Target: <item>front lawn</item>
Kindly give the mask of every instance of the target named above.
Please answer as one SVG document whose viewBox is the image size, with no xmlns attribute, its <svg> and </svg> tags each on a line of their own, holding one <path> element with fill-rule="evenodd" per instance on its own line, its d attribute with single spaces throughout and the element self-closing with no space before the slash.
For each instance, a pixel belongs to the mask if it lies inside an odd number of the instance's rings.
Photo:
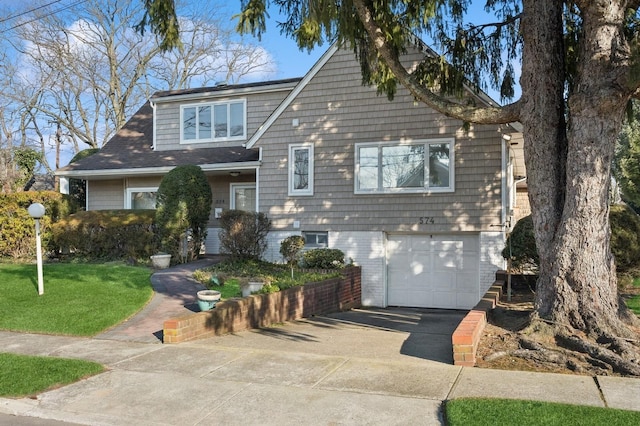
<svg viewBox="0 0 640 426">
<path fill-rule="evenodd" d="M 446 425 L 454 426 L 460 425 L 469 426 L 485 426 L 502 425 L 537 426 L 574 425 L 587 426 L 614 425 L 619 426 L 640 424 L 640 412 L 597 407 L 552 403 L 546 402 L 480 398 L 464 398 L 447 401 L 445 408 Z"/>
<path fill-rule="evenodd" d="M 640 277 L 635 277 L 630 288 L 633 290 L 628 292 L 632 294 L 635 293 L 635 295 L 625 296 L 625 302 L 628 308 L 638 316 L 640 316 L 640 294 L 638 294 L 640 287 Z"/>
<path fill-rule="evenodd" d="M 43 268 L 44 284 L 44 294 L 39 296 L 37 289 L 37 265 L 11 264 L 0 264 L 0 329 L 14 331 L 83 336 L 91 336 L 101 332 L 125 320 L 140 310 L 150 299 L 153 293 L 150 281 L 150 270 L 145 267 L 133 267 L 120 264 L 45 264 Z"/>
<path fill-rule="evenodd" d="M 35 394 L 53 388 L 69 384 L 86 377 L 103 372 L 105 367 L 97 363 L 87 361 L 57 358 L 20 355 L 0 353 L 0 397 L 22 397 Z"/>
</svg>

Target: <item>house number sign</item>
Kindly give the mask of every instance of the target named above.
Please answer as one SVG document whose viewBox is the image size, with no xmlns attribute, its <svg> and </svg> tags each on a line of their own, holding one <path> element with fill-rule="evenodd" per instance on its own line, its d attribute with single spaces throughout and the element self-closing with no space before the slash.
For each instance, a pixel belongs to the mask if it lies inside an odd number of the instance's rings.
<svg viewBox="0 0 640 426">
<path fill-rule="evenodd" d="M 435 222 L 435 218 L 431 216 L 425 216 L 419 218 L 419 224 L 434 224 Z"/>
</svg>

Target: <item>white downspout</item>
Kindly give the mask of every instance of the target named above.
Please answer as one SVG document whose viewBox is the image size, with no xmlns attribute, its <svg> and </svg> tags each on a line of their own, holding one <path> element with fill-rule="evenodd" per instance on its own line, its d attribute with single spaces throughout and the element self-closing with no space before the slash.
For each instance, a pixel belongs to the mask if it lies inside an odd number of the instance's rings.
<svg viewBox="0 0 640 426">
<path fill-rule="evenodd" d="M 153 113 L 152 115 L 153 119 L 152 123 L 152 145 L 151 147 L 155 152 L 156 148 L 156 105 L 157 104 L 150 100 L 150 104 L 152 108 Z"/>
</svg>

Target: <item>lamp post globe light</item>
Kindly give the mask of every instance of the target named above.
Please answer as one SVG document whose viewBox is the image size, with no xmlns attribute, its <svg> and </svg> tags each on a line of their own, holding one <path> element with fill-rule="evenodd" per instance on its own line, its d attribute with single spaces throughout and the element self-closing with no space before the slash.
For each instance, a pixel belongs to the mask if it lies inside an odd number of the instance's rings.
<svg viewBox="0 0 640 426">
<path fill-rule="evenodd" d="M 41 232 L 40 231 L 40 220 L 45 214 L 45 208 L 42 204 L 38 203 L 32 203 L 28 208 L 28 213 L 35 221 L 36 244 L 37 258 L 38 284 L 38 294 L 42 295 L 44 292 L 42 261 Z"/>
</svg>

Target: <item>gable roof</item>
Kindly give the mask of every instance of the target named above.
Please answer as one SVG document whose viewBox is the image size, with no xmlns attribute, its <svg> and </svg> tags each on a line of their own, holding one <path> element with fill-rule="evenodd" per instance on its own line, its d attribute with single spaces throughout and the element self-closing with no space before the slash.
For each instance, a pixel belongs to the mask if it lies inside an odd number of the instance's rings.
<svg viewBox="0 0 640 426">
<path fill-rule="evenodd" d="M 255 144 L 268 129 L 306 86 L 333 55 L 337 52 L 339 48 L 336 43 L 333 43 L 331 47 L 324 53 L 311 69 L 300 81 L 297 85 L 262 125 L 258 129 L 252 136 L 246 144 L 247 149 L 251 149 Z"/>
<path fill-rule="evenodd" d="M 273 80 L 258 82 L 246 83 L 229 85 L 227 84 L 218 84 L 214 86 L 165 91 L 160 91 L 153 94 L 150 100 L 154 103 L 158 103 L 164 101 L 171 101 L 182 100 L 183 98 L 206 97 L 231 94 L 236 95 L 240 93 L 247 92 L 253 93 L 267 91 L 289 90 L 297 84 L 303 78 L 291 78 L 287 79 Z"/>
<path fill-rule="evenodd" d="M 158 151 L 154 151 L 152 147 L 153 139 L 153 109 L 150 102 L 146 102 L 130 119 L 97 153 L 71 164 L 56 171 L 56 175 L 81 178 L 88 177 L 106 177 L 119 175 L 164 174 L 179 165 L 198 164 L 204 170 L 229 169 L 230 164 L 234 167 L 248 166 L 259 161 L 259 151 L 240 147 L 214 148 L 201 148 Z"/>
</svg>

